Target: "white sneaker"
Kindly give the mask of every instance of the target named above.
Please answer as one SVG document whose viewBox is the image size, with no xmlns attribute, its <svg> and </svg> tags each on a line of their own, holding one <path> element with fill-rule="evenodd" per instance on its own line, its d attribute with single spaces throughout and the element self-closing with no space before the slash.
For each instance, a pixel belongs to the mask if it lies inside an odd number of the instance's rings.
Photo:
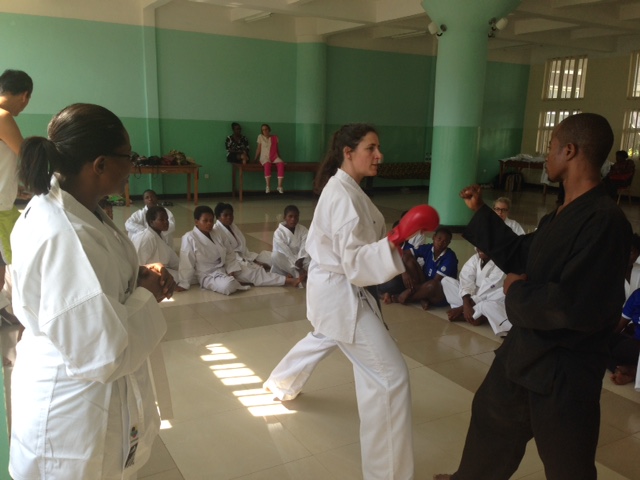
<svg viewBox="0 0 640 480">
<path fill-rule="evenodd" d="M 277 189 L 278 193 L 283 194 L 284 192 L 283 193 L 283 189 L 282 187 L 278 187 Z"/>
<path fill-rule="evenodd" d="M 267 194 L 270 193 L 270 187 L 267 186 L 265 190 L 266 195 Z"/>
</svg>

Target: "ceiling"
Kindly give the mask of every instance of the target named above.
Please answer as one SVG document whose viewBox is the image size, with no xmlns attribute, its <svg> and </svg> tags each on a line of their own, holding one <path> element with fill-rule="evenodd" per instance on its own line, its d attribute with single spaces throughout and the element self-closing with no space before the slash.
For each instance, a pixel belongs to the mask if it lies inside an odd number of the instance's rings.
<svg viewBox="0 0 640 480">
<path fill-rule="evenodd" d="M 503 29 L 494 31 L 489 43 L 490 52 L 500 50 L 519 50 L 531 56 L 535 49 L 560 49 L 589 54 L 600 52 L 604 54 L 640 49 L 640 0 L 523 0 L 515 10 L 506 17 L 508 21 Z M 228 11 L 229 22 L 270 22 L 276 17 L 291 19 L 299 35 L 312 35 L 324 38 L 329 42 L 345 36 L 362 42 L 368 40 L 396 42 L 398 50 L 403 51 L 403 43 L 424 46 L 428 49 L 435 49 L 436 39 L 427 32 L 431 20 L 423 8 L 421 0 L 188 0 L 197 3 L 213 5 Z M 487 33 L 492 31 L 487 23 Z M 473 2 L 483 0 L 466 0 Z"/>
</svg>

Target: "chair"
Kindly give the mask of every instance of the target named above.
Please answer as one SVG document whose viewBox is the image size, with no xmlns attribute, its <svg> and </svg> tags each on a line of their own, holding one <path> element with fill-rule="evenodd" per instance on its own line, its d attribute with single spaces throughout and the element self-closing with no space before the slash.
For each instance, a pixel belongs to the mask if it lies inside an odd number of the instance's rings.
<svg viewBox="0 0 640 480">
<path fill-rule="evenodd" d="M 628 203 L 631 204 L 631 185 L 635 174 L 635 170 L 631 171 L 624 174 L 616 176 L 610 175 L 611 180 L 615 182 L 617 195 L 617 204 L 620 204 L 621 197 L 626 194 L 628 198 Z"/>
<path fill-rule="evenodd" d="M 622 195 L 627 195 L 629 204 L 631 204 L 631 189 L 630 189 L 635 173 L 635 165 L 632 159 L 626 159 L 624 160 L 617 160 L 615 164 L 612 165 L 609 173 L 606 178 L 609 180 L 610 184 L 614 187 L 618 197 L 617 202 L 619 205 Z"/>
<path fill-rule="evenodd" d="M 621 198 L 623 195 L 627 195 L 628 199 L 628 202 L 631 206 L 631 186 L 630 185 L 623 187 L 619 187 L 617 190 L 617 203 L 619 206 Z"/>
</svg>

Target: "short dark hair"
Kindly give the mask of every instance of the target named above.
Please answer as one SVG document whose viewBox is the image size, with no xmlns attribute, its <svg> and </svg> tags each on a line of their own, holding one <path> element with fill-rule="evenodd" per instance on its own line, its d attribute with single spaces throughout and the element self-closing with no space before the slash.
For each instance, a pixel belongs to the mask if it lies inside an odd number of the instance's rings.
<svg viewBox="0 0 640 480">
<path fill-rule="evenodd" d="M 598 114 L 592 113 L 582 113 L 570 116 L 563 120 L 558 126 L 555 134 L 562 147 L 568 144 L 574 144 L 583 154 L 592 165 L 600 169 L 610 152 L 613 145 L 614 137 L 612 129 L 606 118 Z"/>
<path fill-rule="evenodd" d="M 221 202 L 216 205 L 215 210 L 214 209 L 216 218 L 220 217 L 222 213 L 226 210 L 230 210 L 232 214 L 233 212 L 233 208 L 231 204 Z"/>
<path fill-rule="evenodd" d="M 620 150 L 615 153 L 616 160 L 625 160 L 629 158 L 628 152 L 624 150 Z"/>
<path fill-rule="evenodd" d="M 157 196 L 157 193 L 152 189 L 146 189 L 145 191 L 144 189 L 142 196 L 146 195 L 148 193 L 152 193 Z"/>
<path fill-rule="evenodd" d="M 145 217 L 147 223 L 149 226 L 152 222 L 156 220 L 157 216 L 160 212 L 165 212 L 165 215 L 167 212 L 165 208 L 163 208 L 165 207 L 159 206 L 148 207 Z"/>
<path fill-rule="evenodd" d="M 194 210 L 193 214 L 194 220 L 199 220 L 202 216 L 202 215 L 207 213 L 213 215 L 214 215 L 214 211 L 211 207 L 204 205 L 200 205 L 202 206 L 197 206 Z"/>
<path fill-rule="evenodd" d="M 0 94 L 4 94 L 9 93 L 13 95 L 21 94 L 27 92 L 30 96 L 33 90 L 33 82 L 30 76 L 23 71 L 17 70 L 7 69 L 0 76 Z"/>
<path fill-rule="evenodd" d="M 451 241 L 453 234 L 452 232 L 448 227 L 440 226 L 435 230 L 434 235 L 434 236 L 440 233 L 446 234 L 449 238 Z"/>
<path fill-rule="evenodd" d="M 299 211 L 298 207 L 295 205 L 289 205 L 285 207 L 284 212 L 284 216 L 291 212 L 297 213 L 299 215 L 300 212 Z"/>
<path fill-rule="evenodd" d="M 232 121 L 231 126 L 232 129 L 236 127 L 236 126 L 241 127 L 241 125 L 237 122 L 233 122 Z"/>
</svg>

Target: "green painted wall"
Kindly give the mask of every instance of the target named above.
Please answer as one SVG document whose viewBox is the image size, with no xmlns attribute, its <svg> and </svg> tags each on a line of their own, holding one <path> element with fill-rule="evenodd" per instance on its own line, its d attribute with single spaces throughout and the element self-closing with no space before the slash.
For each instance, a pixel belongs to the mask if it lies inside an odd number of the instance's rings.
<svg viewBox="0 0 640 480">
<path fill-rule="evenodd" d="M 487 66 L 486 80 L 484 94 L 484 103 L 477 169 L 477 180 L 481 183 L 488 183 L 499 171 L 498 160 L 520 153 L 523 133 L 523 126 L 530 69 L 529 65 L 519 65 L 491 62 Z"/>
<path fill-rule="evenodd" d="M 231 167 L 225 161 L 224 139 L 229 134 L 231 121 L 241 122 L 254 154 L 260 124 L 267 121 L 281 140 L 281 154 L 285 161 L 312 161 L 321 159 L 330 136 L 341 124 L 358 121 L 371 122 L 379 128 L 386 162 L 420 161 L 431 151 L 435 57 L 332 47 L 326 47 L 326 127 L 296 121 L 302 112 L 296 112 L 297 62 L 307 45 L 160 29 L 155 30 L 157 63 L 157 90 L 159 118 L 146 119 L 146 85 L 143 74 L 145 33 L 148 43 L 150 34 L 147 27 L 0 13 L 0 44 L 20 47 L 0 50 L 0 68 L 20 68 L 30 73 L 36 82 L 32 102 L 17 120 L 25 135 L 44 135 L 51 116 L 71 102 L 90 102 L 102 104 L 120 116 L 129 131 L 134 149 L 143 154 L 162 154 L 174 149 L 183 151 L 202 165 L 200 187 L 201 193 L 223 193 L 231 191 Z M 529 71 L 529 66 L 488 63 L 477 179 L 485 182 L 497 173 L 499 159 L 519 151 Z M 144 177 L 131 179 L 131 191 L 135 196 L 150 186 L 165 194 L 185 193 L 184 177 Z M 308 190 L 310 183 L 309 174 L 287 174 L 284 186 L 289 190 Z M 317 136 L 322 130 L 325 138 L 316 142 L 318 152 L 296 150 L 296 140 L 306 135 Z M 246 190 L 262 190 L 264 180 L 254 174 L 245 178 Z M 378 179 L 375 185 L 415 185 L 416 181 L 401 182 Z M 148 131 L 160 131 L 160 152 L 149 150 L 159 142 Z"/>
</svg>

